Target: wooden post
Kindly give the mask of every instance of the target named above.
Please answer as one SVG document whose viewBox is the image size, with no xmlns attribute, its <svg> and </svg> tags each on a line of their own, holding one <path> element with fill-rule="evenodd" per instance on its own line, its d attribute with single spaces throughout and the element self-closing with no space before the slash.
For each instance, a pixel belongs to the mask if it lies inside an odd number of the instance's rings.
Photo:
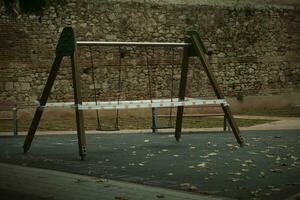
<svg viewBox="0 0 300 200">
<path fill-rule="evenodd" d="M 41 105 L 37 108 L 32 121 L 27 135 L 23 146 L 24 152 L 25 153 L 29 150 L 36 131 L 43 113 L 43 106 L 45 106 L 49 96 L 52 87 L 61 63 L 63 56 L 56 56 L 54 61 L 49 75 L 45 86 L 41 97 L 39 102 L 40 104 Z"/>
<path fill-rule="evenodd" d="M 186 89 L 187 81 L 188 69 L 189 57 L 190 47 L 184 47 L 183 54 L 182 64 L 181 69 L 181 76 L 179 92 L 178 99 L 179 101 L 183 101 L 185 98 Z M 177 141 L 179 141 L 181 136 L 182 126 L 183 114 L 184 110 L 184 106 L 178 106 L 177 109 L 176 122 L 175 133 L 175 137 Z M 185 38 L 185 42 L 190 42 L 189 38 Z"/>
<path fill-rule="evenodd" d="M 76 49 L 74 53 L 71 57 L 72 71 L 73 86 L 74 90 L 74 95 L 75 105 L 77 105 L 75 108 L 76 118 L 76 124 L 78 141 L 79 151 L 79 156 L 80 154 L 82 161 L 86 155 L 86 141 L 84 125 L 83 110 L 79 110 L 78 105 L 80 105 L 82 104 L 81 90 L 80 83 L 79 69 L 78 69 L 76 57 Z"/>
<path fill-rule="evenodd" d="M 13 128 L 14 136 L 17 136 L 18 134 L 18 125 L 17 120 L 18 122 L 17 117 L 17 109 L 15 106 L 13 109 Z"/>
<path fill-rule="evenodd" d="M 152 108 L 152 133 L 157 133 L 158 132 L 157 129 L 158 126 L 157 121 L 157 114 L 156 110 L 157 112 L 156 108 Z"/>
</svg>

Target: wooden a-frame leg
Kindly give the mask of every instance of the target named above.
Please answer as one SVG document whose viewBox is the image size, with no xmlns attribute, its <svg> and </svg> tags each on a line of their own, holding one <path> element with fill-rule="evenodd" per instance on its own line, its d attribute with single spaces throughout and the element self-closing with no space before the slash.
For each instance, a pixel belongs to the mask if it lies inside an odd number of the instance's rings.
<svg viewBox="0 0 300 200">
<path fill-rule="evenodd" d="M 43 113 L 43 105 L 44 107 L 47 101 L 52 87 L 61 63 L 63 56 L 56 56 L 51 69 L 49 76 L 41 97 L 40 100 L 40 105 L 36 110 L 31 124 L 27 135 L 23 146 L 24 153 L 25 153 L 29 150 L 36 131 Z"/>
<path fill-rule="evenodd" d="M 157 119 L 157 109 L 156 108 L 152 108 L 152 133 L 158 133 L 158 131 L 157 126 L 158 128 Z"/>
<path fill-rule="evenodd" d="M 224 96 L 218 85 L 216 80 L 210 68 L 210 66 L 206 58 L 203 50 L 201 46 L 201 42 L 198 35 L 194 32 L 191 32 L 190 35 L 192 41 L 194 53 L 199 57 L 201 62 L 208 77 L 211 83 L 215 93 L 218 99 L 224 99 Z M 222 103 L 222 108 L 225 115 L 231 127 L 235 137 L 238 143 L 241 145 L 243 144 L 243 139 L 240 134 L 240 130 L 236 124 L 230 109 L 228 105 L 223 105 Z"/>
<path fill-rule="evenodd" d="M 223 130 L 224 132 L 227 131 L 227 120 L 225 115 L 224 114 L 223 121 Z"/>
<path fill-rule="evenodd" d="M 13 128 L 14 136 L 17 136 L 18 135 L 18 131 L 17 118 L 17 108 L 13 108 Z"/>
<path fill-rule="evenodd" d="M 186 89 L 187 81 L 188 68 L 189 58 L 189 47 L 184 47 L 182 64 L 181 69 L 181 76 L 179 92 L 178 100 L 182 102 L 185 98 Z M 178 106 L 177 109 L 176 122 L 175 133 L 175 137 L 177 141 L 179 141 L 181 136 L 182 127 L 183 115 L 184 110 L 184 106 Z M 188 42 L 187 38 L 186 40 L 185 38 L 185 42 Z"/>
<path fill-rule="evenodd" d="M 75 53 L 71 56 L 72 72 L 73 81 L 74 95 L 75 105 L 78 105 L 75 107 L 76 119 L 77 132 L 79 151 L 79 156 L 80 154 L 82 160 L 85 158 L 86 154 L 86 141 L 84 125 L 83 110 L 80 110 L 78 106 L 82 104 L 81 92 L 80 81 L 79 70 L 77 65 L 76 56 L 76 52 L 73 52 Z"/>
</svg>

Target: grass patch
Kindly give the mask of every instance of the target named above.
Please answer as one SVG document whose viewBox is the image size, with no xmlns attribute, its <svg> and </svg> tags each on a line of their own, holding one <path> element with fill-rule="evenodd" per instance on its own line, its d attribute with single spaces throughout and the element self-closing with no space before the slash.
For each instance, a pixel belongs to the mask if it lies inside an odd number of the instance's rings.
<svg viewBox="0 0 300 200">
<path fill-rule="evenodd" d="M 75 118 L 69 116 L 69 117 L 63 119 L 55 120 L 50 120 L 42 119 L 38 129 L 40 131 L 67 131 L 76 130 Z M 223 118 L 196 118 L 184 118 L 183 123 L 183 128 L 204 128 L 223 127 Z M 151 117 L 128 117 L 126 118 L 120 118 L 119 125 L 120 129 L 151 129 Z M 266 123 L 274 121 L 272 120 L 250 119 L 236 119 L 238 126 L 243 127 L 247 127 L 251 126 Z M 95 130 L 97 126 L 97 122 L 95 118 L 85 118 L 85 124 L 86 130 Z M 19 120 L 18 129 L 20 131 L 28 131 L 31 121 L 32 120 L 26 119 Z M 12 125 L 11 121 L 0 121 L 0 125 L 1 131 L 12 131 Z M 115 118 L 106 118 L 101 123 L 102 127 L 113 127 L 115 122 Z M 169 120 L 165 118 L 161 118 L 159 121 L 159 126 L 164 126 L 169 124 Z M 172 123 L 175 127 L 175 118 L 173 118 Z"/>
<path fill-rule="evenodd" d="M 281 108 L 277 108 L 269 109 L 271 108 L 259 109 L 253 109 L 245 111 L 239 113 L 237 114 L 248 115 L 266 116 L 270 116 L 287 117 L 300 117 L 300 106 L 289 106 Z"/>
</svg>

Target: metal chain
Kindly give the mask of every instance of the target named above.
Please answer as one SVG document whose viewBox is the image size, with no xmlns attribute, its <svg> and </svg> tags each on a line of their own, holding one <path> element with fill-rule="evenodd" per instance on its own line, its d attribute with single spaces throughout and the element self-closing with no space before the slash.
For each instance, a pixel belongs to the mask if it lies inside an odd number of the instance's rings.
<svg viewBox="0 0 300 200">
<path fill-rule="evenodd" d="M 151 77 L 151 73 L 149 64 L 148 51 L 148 50 L 149 49 L 145 48 L 146 56 L 146 63 L 148 74 L 148 87 L 150 98 L 151 104 L 153 99 L 152 96 L 152 90 Z"/>
<path fill-rule="evenodd" d="M 173 47 L 172 49 L 172 56 L 171 71 L 171 102 L 173 102 L 174 88 L 174 76 L 175 60 L 175 51 Z M 171 105 L 170 109 L 169 118 L 169 126 L 172 126 L 173 122 L 172 121 L 172 114 L 173 108 Z"/>
<path fill-rule="evenodd" d="M 95 69 L 94 65 L 93 52 L 91 46 L 89 46 L 90 56 L 91 65 L 92 73 L 93 91 L 94 89 L 94 100 L 96 105 L 98 104 L 97 97 L 96 85 L 95 80 Z M 99 114 L 98 110 L 96 110 L 97 125 L 97 129 L 101 129 L 100 117 Z"/>
</svg>

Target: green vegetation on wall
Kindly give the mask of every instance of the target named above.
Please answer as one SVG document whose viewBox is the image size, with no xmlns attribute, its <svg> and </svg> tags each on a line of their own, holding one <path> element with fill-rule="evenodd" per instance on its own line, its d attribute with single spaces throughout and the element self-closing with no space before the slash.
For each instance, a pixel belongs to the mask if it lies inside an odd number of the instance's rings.
<svg viewBox="0 0 300 200">
<path fill-rule="evenodd" d="M 19 6 L 19 9 L 20 13 L 42 15 L 43 11 L 44 10 L 48 7 L 54 5 L 64 5 L 67 3 L 66 0 L 3 0 L 0 5 L 1 6 L 3 1 L 4 7 L 5 5 L 6 11 L 6 12 L 9 16 L 10 15 L 14 13 L 16 14 L 18 13 L 17 9 Z"/>
</svg>

